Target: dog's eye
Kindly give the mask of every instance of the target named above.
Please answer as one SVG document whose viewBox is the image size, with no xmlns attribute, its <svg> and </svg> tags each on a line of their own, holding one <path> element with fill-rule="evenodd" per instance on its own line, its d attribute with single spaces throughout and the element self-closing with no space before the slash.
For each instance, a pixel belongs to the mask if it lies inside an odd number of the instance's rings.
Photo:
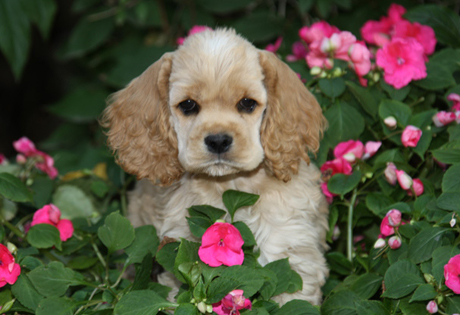
<svg viewBox="0 0 460 315">
<path fill-rule="evenodd" d="M 247 98 L 244 98 L 240 100 L 238 104 L 238 110 L 241 112 L 252 113 L 257 105 L 257 103 L 255 100 Z"/>
<path fill-rule="evenodd" d="M 182 102 L 178 104 L 179 109 L 183 112 L 184 115 L 192 115 L 198 113 L 199 109 L 199 107 L 197 103 L 193 100 L 189 99 Z"/>
</svg>

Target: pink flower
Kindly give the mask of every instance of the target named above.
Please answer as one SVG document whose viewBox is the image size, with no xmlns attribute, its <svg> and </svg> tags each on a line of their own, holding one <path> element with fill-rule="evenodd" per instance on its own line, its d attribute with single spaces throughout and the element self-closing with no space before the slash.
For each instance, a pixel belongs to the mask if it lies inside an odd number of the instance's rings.
<svg viewBox="0 0 460 315">
<path fill-rule="evenodd" d="M 344 159 L 342 158 L 337 158 L 333 160 L 325 162 L 321 167 L 320 169 L 323 173 L 323 174 L 327 173 L 327 175 L 331 176 L 336 174 L 338 173 L 342 173 L 346 175 L 350 175 L 352 172 L 352 167 L 350 163 Z"/>
<path fill-rule="evenodd" d="M 384 124 L 390 129 L 395 129 L 397 125 L 397 121 L 396 121 L 395 117 L 391 116 L 389 116 L 384 119 Z"/>
<path fill-rule="evenodd" d="M 28 157 L 32 155 L 37 152 L 37 151 L 33 142 L 31 141 L 26 137 L 23 137 L 18 140 L 14 142 L 13 143 L 14 148 L 20 153 L 24 154 L 27 158 Z"/>
<path fill-rule="evenodd" d="M 309 27 L 305 26 L 299 30 L 299 35 L 302 40 L 309 44 L 315 41 L 319 41 L 326 37 L 329 38 L 332 34 L 341 32 L 337 27 L 329 25 L 326 21 L 321 21 L 313 24 Z"/>
<path fill-rule="evenodd" d="M 376 64 L 384 70 L 384 76 L 385 82 L 399 89 L 407 85 L 410 81 L 422 79 L 427 76 L 423 48 L 414 38 L 395 38 L 390 42 L 376 52 Z"/>
<path fill-rule="evenodd" d="M 298 42 L 294 42 L 292 46 L 292 55 L 290 55 L 286 56 L 286 60 L 290 62 L 306 59 L 305 58 L 308 52 L 307 49 L 302 41 L 296 41 Z"/>
<path fill-rule="evenodd" d="M 454 121 L 455 121 L 456 117 L 456 114 L 452 112 L 441 111 L 434 115 L 432 119 L 436 127 L 442 127 L 449 124 Z"/>
<path fill-rule="evenodd" d="M 378 142 L 372 141 L 367 141 L 364 147 L 364 154 L 362 158 L 364 160 L 369 158 L 373 156 L 377 152 L 380 147 L 382 143 L 379 140 Z"/>
<path fill-rule="evenodd" d="M 327 186 L 327 182 L 325 182 L 321 183 L 321 187 L 320 185 L 322 191 L 325 196 L 328 203 L 331 204 L 333 200 L 333 197 L 337 195 L 330 192 Z"/>
<path fill-rule="evenodd" d="M 198 253 L 201 260 L 212 267 L 217 267 L 223 264 L 227 266 L 240 265 L 244 262 L 244 254 L 242 248 L 244 242 L 238 229 L 228 223 L 216 222 L 206 230 L 202 237 L 202 244 L 199 249 Z"/>
<path fill-rule="evenodd" d="M 417 40 L 422 46 L 426 55 L 430 55 L 434 52 L 436 44 L 436 39 L 435 34 L 433 30 L 430 26 L 422 25 L 416 22 L 412 23 L 406 20 L 402 20 L 395 24 L 393 34 L 393 38 L 406 38 L 411 37 Z"/>
<path fill-rule="evenodd" d="M 13 256 L 10 252 L 7 247 L 0 243 L 0 287 L 4 287 L 7 283 L 10 284 L 14 284 L 16 281 L 21 271 L 21 268 L 19 264 L 15 263 L 15 260 Z"/>
<path fill-rule="evenodd" d="M 384 172 L 384 175 L 386 179 L 391 185 L 395 185 L 397 181 L 397 177 L 396 172 L 397 169 L 393 162 L 389 162 L 388 161 L 387 166 Z"/>
<path fill-rule="evenodd" d="M 409 190 L 412 186 L 413 185 L 413 181 L 412 179 L 405 171 L 401 170 L 395 170 L 398 182 L 400 184 L 401 188 L 405 190 Z"/>
<path fill-rule="evenodd" d="M 436 301 L 432 300 L 427 304 L 426 309 L 430 314 L 433 314 L 438 312 L 438 307 Z"/>
<path fill-rule="evenodd" d="M 366 46 L 361 43 L 357 42 L 349 46 L 348 54 L 350 61 L 351 66 L 358 76 L 364 76 L 370 71 L 371 67 L 370 56 L 370 52 Z"/>
<path fill-rule="evenodd" d="M 8 163 L 8 159 L 6 158 L 4 154 L 0 153 L 0 165 L 4 165 Z"/>
<path fill-rule="evenodd" d="M 61 219 L 61 213 L 59 209 L 53 204 L 49 204 L 38 210 L 34 214 L 31 226 L 38 224 L 49 224 L 55 226 L 59 231 L 61 240 L 65 241 L 71 237 L 74 231 L 73 225 L 71 221 L 67 219 Z"/>
<path fill-rule="evenodd" d="M 392 236 L 388 241 L 388 243 L 391 249 L 398 249 L 401 245 L 401 241 L 400 237 L 396 236 Z"/>
<path fill-rule="evenodd" d="M 265 50 L 275 53 L 276 53 L 279 48 L 280 47 L 283 40 L 283 37 L 278 37 L 274 44 L 270 44 L 265 47 Z"/>
<path fill-rule="evenodd" d="M 401 137 L 402 144 L 406 147 L 416 147 L 421 137 L 422 133 L 422 131 L 418 128 L 414 126 L 410 125 L 408 125 L 404 130 Z"/>
<path fill-rule="evenodd" d="M 383 237 L 386 237 L 391 235 L 395 233 L 395 228 L 389 224 L 389 221 L 388 216 L 385 216 L 382 220 L 380 227 L 380 231 Z"/>
<path fill-rule="evenodd" d="M 238 315 L 240 314 L 239 310 L 244 309 L 251 309 L 252 305 L 251 301 L 243 296 L 243 290 L 233 290 L 223 298 L 220 302 L 213 304 L 213 311 L 219 315 Z"/>
<path fill-rule="evenodd" d="M 460 111 L 460 95 L 459 95 L 455 93 L 452 93 L 447 96 L 447 100 L 452 101 L 453 103 L 453 105 L 451 109 L 453 111 Z"/>
<path fill-rule="evenodd" d="M 362 142 L 358 140 L 350 140 L 348 141 L 339 143 L 334 149 L 334 156 L 337 158 L 342 158 L 349 162 L 354 162 L 357 158 L 359 159 L 363 156 L 364 152 L 364 146 Z"/>
<path fill-rule="evenodd" d="M 421 180 L 419 179 L 413 179 L 413 183 L 412 188 L 411 190 L 408 190 L 407 192 L 409 196 L 413 196 L 413 194 L 412 190 L 413 189 L 417 197 L 424 193 L 424 186 Z"/>
<path fill-rule="evenodd" d="M 396 23 L 404 19 L 403 18 L 402 16 L 406 13 L 406 9 L 402 6 L 394 3 L 392 4 L 391 4 L 388 10 L 388 16 L 392 23 Z"/>
<path fill-rule="evenodd" d="M 401 224 L 401 213 L 399 210 L 395 209 L 391 209 L 386 215 L 388 218 L 388 224 L 393 227 L 397 227 L 398 226 Z"/>
<path fill-rule="evenodd" d="M 37 151 L 36 155 L 34 156 L 39 157 L 37 163 L 36 161 L 35 167 L 45 173 L 52 179 L 56 178 L 58 174 L 57 170 L 54 166 L 54 161 L 52 157 L 40 151 Z"/>
<path fill-rule="evenodd" d="M 460 294 L 460 254 L 451 258 L 448 262 L 444 267 L 444 271 L 445 285 L 449 288 L 456 294 Z"/>
<path fill-rule="evenodd" d="M 188 35 L 189 36 L 185 37 L 182 37 L 178 38 L 176 42 L 178 45 L 182 45 L 187 37 L 194 34 L 202 32 L 207 30 L 211 30 L 212 31 L 213 29 L 207 26 L 195 25 L 189 30 Z"/>
<path fill-rule="evenodd" d="M 344 31 L 342 32 L 333 34 L 329 37 L 324 37 L 323 39 L 312 42 L 309 46 L 310 50 L 306 57 L 306 60 L 310 68 L 317 66 L 318 67 L 331 69 L 333 63 L 333 59 L 339 59 L 347 61 L 351 60 L 348 53 L 350 46 L 356 42 L 356 37 L 349 32 Z"/>
<path fill-rule="evenodd" d="M 27 158 L 22 154 L 17 154 L 16 158 L 16 162 L 21 165 L 25 165 L 27 162 Z"/>
</svg>

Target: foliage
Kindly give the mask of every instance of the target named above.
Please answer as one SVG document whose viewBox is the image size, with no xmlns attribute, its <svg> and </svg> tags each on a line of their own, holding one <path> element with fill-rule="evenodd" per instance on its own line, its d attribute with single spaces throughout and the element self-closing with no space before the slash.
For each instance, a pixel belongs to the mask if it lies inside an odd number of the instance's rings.
<svg viewBox="0 0 460 315">
<path fill-rule="evenodd" d="M 104 144 L 104 137 L 97 125 L 97 118 L 105 105 L 105 99 L 109 93 L 122 87 L 164 53 L 174 49 L 175 41 L 194 25 L 226 25 L 234 28 L 261 48 L 283 35 L 283 43 L 277 52 L 283 60 L 291 51 L 290 44 L 298 40 L 297 31 L 320 18 L 359 37 L 359 28 L 369 19 L 376 20 L 386 12 L 389 2 L 300 0 L 296 1 L 145 1 L 114 1 L 74 0 L 71 8 L 78 20 L 69 37 L 55 52 L 61 62 L 74 65 L 84 74 L 74 78 L 65 97 L 48 109 L 64 121 L 41 147 L 52 153 L 60 176 L 53 180 L 33 168 L 24 172 L 24 165 L 10 162 L 0 166 L 0 183 L 1 243 L 14 243 L 16 260 L 23 270 L 14 285 L 6 285 L 0 293 L 2 312 L 49 314 L 163 314 L 173 308 L 177 314 L 199 314 L 198 305 L 218 302 L 233 289 L 243 289 L 245 296 L 253 301 L 253 310 L 243 312 L 251 314 L 427 314 L 426 305 L 434 299 L 443 313 L 460 313 L 460 298 L 445 285 L 444 268 L 450 258 L 460 253 L 458 216 L 460 212 L 460 126 L 454 122 L 440 128 L 433 124 L 432 117 L 439 111 L 449 111 L 452 104 L 446 97 L 452 93 L 460 94 L 460 18 L 447 6 L 404 4 L 408 10 L 405 18 L 433 27 L 438 41 L 437 49 L 427 62 L 427 77 L 397 90 L 384 81 L 377 70 L 367 77 L 368 86 L 364 88 L 346 62 L 335 60 L 335 68 L 312 74 L 303 59 L 289 64 L 300 74 L 319 101 L 330 124 L 314 162 L 319 166 L 333 158 L 332 150 L 340 143 L 348 140 L 381 141 L 382 145 L 375 155 L 365 160 L 356 160 L 351 175 L 337 174 L 328 180 L 328 189 L 336 194 L 330 207 L 328 240 L 332 249 L 326 254 L 331 273 L 323 290 L 325 303 L 318 309 L 303 301 L 293 301 L 280 308 L 271 298 L 279 293 L 296 291 L 299 287 L 298 277 L 290 268 L 287 260 L 280 260 L 263 267 L 258 264 L 255 238 L 242 222 L 232 222 L 240 231 L 245 242 L 243 249 L 246 258 L 242 266 L 212 268 L 200 261 L 197 254 L 199 243 L 185 240 L 161 244 L 152 225 L 134 229 L 126 217 L 126 192 L 132 187 L 133 179 L 118 168 Z M 53 0 L 2 0 L 0 4 L 0 49 L 7 59 L 16 78 L 20 80 L 30 47 L 31 27 L 36 27 L 43 38 L 48 38 L 59 3 Z M 209 226 L 228 211 L 232 217 L 239 207 L 254 204 L 258 197 L 231 191 L 222 196 L 226 210 L 200 205 L 190 205 L 188 222 L 193 234 L 200 237 Z M 72 220 L 75 230 L 72 238 L 62 243 L 58 230 L 50 225 L 37 225 L 25 233 L 35 211 L 51 202 L 60 208 L 63 217 Z M 396 230 L 403 244 L 397 249 L 372 247 L 380 234 L 379 225 L 390 209 L 399 209 L 405 223 Z M 389 161 L 423 183 L 424 193 L 417 196 L 387 182 L 383 173 Z M 153 258 L 183 283 L 176 302 L 165 300 L 170 289 L 151 280 Z M 422 136 L 416 147 L 403 147 L 401 132 L 408 124 L 422 129 Z M 399 122 L 395 129 L 390 129 L 383 121 L 391 115 Z"/>
</svg>

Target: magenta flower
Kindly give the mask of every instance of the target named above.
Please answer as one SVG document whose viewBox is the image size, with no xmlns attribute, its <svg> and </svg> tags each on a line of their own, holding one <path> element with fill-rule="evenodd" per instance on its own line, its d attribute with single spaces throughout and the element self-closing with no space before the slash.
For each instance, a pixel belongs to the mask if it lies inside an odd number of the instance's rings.
<svg viewBox="0 0 460 315">
<path fill-rule="evenodd" d="M 304 60 L 308 52 L 307 48 L 303 42 L 301 41 L 296 41 L 298 42 L 294 42 L 292 46 L 292 54 L 287 56 L 286 55 L 286 60 L 290 62 L 293 62 L 299 60 Z"/>
<path fill-rule="evenodd" d="M 395 24 L 392 34 L 393 38 L 406 38 L 411 37 L 417 40 L 421 44 L 424 49 L 425 55 L 430 55 L 434 52 L 436 44 L 436 39 L 435 34 L 433 30 L 430 26 L 422 25 L 416 22 L 412 23 L 406 20 L 402 20 Z"/>
<path fill-rule="evenodd" d="M 393 227 L 397 227 L 398 226 L 401 224 L 401 213 L 399 210 L 395 209 L 391 209 L 386 215 L 388 218 L 388 224 Z"/>
<path fill-rule="evenodd" d="M 322 182 L 320 186 L 322 191 L 325 196 L 328 203 L 331 204 L 333 200 L 333 197 L 337 196 L 337 195 L 329 191 L 328 187 L 327 186 L 327 182 Z"/>
<path fill-rule="evenodd" d="M 54 165 L 54 161 L 52 157 L 43 152 L 36 149 L 34 143 L 27 138 L 23 137 L 13 143 L 14 148 L 20 153 L 17 157 L 17 162 L 20 164 L 25 164 L 28 158 L 35 159 L 35 167 L 48 175 L 52 179 L 58 176 L 58 172 Z"/>
<path fill-rule="evenodd" d="M 202 243 L 198 252 L 200 259 L 205 263 L 212 267 L 217 267 L 223 264 L 227 266 L 240 265 L 244 262 L 244 254 L 242 248 L 244 242 L 238 229 L 228 223 L 216 222 L 206 230 L 202 237 Z"/>
<path fill-rule="evenodd" d="M 24 154 L 27 158 L 28 157 L 36 153 L 37 151 L 33 142 L 31 141 L 26 137 L 23 137 L 18 140 L 14 142 L 13 143 L 14 148 L 20 153 Z"/>
<path fill-rule="evenodd" d="M 413 179 L 413 181 L 412 188 L 411 190 L 408 190 L 407 192 L 409 196 L 413 196 L 413 194 L 412 189 L 414 190 L 416 196 L 420 196 L 424 191 L 424 186 L 421 180 L 419 179 Z"/>
<path fill-rule="evenodd" d="M 432 119 L 436 127 L 442 127 L 447 125 L 456 120 L 456 114 L 452 112 L 441 111 L 434 115 Z"/>
<path fill-rule="evenodd" d="M 424 55 L 424 50 L 421 44 L 412 38 L 394 38 L 382 48 L 377 51 L 376 56 L 376 64 L 384 70 L 384 76 L 385 82 L 399 89 L 407 85 L 410 81 L 422 79 L 427 76 Z"/>
<path fill-rule="evenodd" d="M 0 165 L 4 165 L 8 163 L 8 159 L 6 158 L 4 154 L 0 153 Z"/>
<path fill-rule="evenodd" d="M 380 231 L 382 236 L 385 237 L 389 236 L 395 233 L 395 228 L 389 224 L 389 220 L 388 216 L 385 216 L 382 220 L 380 227 Z"/>
<path fill-rule="evenodd" d="M 251 309 L 252 305 L 251 301 L 243 296 L 243 290 L 233 290 L 223 298 L 220 302 L 213 304 L 213 310 L 216 314 L 221 315 L 238 315 L 240 314 L 239 310 L 244 309 Z"/>
<path fill-rule="evenodd" d="M 389 247 L 392 249 L 398 249 L 401 245 L 401 240 L 399 236 L 393 236 L 389 238 L 388 243 Z"/>
<path fill-rule="evenodd" d="M 410 125 L 408 125 L 404 130 L 401 137 L 402 144 L 406 147 L 416 147 L 421 137 L 422 133 L 422 131 L 418 128 L 414 126 Z"/>
<path fill-rule="evenodd" d="M 350 140 L 348 141 L 339 143 L 334 149 L 334 156 L 337 158 L 342 158 L 349 162 L 354 162 L 357 158 L 359 159 L 363 156 L 364 152 L 364 146 L 362 142 L 358 140 Z"/>
<path fill-rule="evenodd" d="M 61 240 L 65 241 L 71 237 L 74 231 L 73 225 L 71 221 L 67 219 L 61 219 L 61 213 L 59 209 L 53 204 L 49 204 L 38 210 L 34 214 L 31 226 L 38 224 L 49 224 L 55 226 L 59 231 Z"/>
<path fill-rule="evenodd" d="M 362 159 L 364 160 L 369 158 L 373 156 L 378 150 L 381 146 L 382 142 L 378 141 L 377 142 L 373 141 L 367 141 L 364 147 L 364 153 Z"/>
<path fill-rule="evenodd" d="M 447 96 L 447 100 L 451 101 L 453 102 L 453 106 L 452 106 L 451 110 L 455 112 L 456 111 L 460 111 L 460 95 L 459 95 L 455 93 L 451 93 Z"/>
<path fill-rule="evenodd" d="M 407 190 L 409 190 L 412 186 L 413 185 L 413 181 L 412 179 L 405 171 L 401 170 L 395 170 L 398 182 L 402 189 Z"/>
<path fill-rule="evenodd" d="M 189 30 L 188 35 L 189 36 L 185 37 L 181 37 L 176 40 L 176 42 L 178 45 L 182 45 L 187 37 L 190 36 L 194 34 L 202 32 L 207 30 L 211 30 L 212 31 L 213 29 L 207 26 L 195 25 Z"/>
<path fill-rule="evenodd" d="M 448 262 L 444 267 L 444 271 L 445 285 L 449 288 L 456 294 L 460 294 L 460 254 L 451 258 Z"/>
<path fill-rule="evenodd" d="M 324 21 L 320 21 L 313 24 L 309 27 L 305 26 L 299 30 L 299 37 L 303 40 L 308 44 L 309 44 L 315 41 L 319 41 L 326 37 L 327 38 L 331 37 L 335 33 L 340 33 L 340 30 L 336 27 L 331 25 Z"/>
<path fill-rule="evenodd" d="M 276 53 L 279 48 L 280 47 L 283 40 L 283 37 L 278 37 L 274 44 L 268 44 L 265 48 L 265 50 L 275 53 Z"/>
<path fill-rule="evenodd" d="M 397 177 L 396 172 L 397 169 L 393 162 L 389 162 L 388 161 L 387 166 L 384 172 L 384 175 L 386 179 L 391 185 L 395 185 L 397 181 Z"/>
<path fill-rule="evenodd" d="M 371 55 L 369 49 L 362 43 L 357 42 L 349 46 L 348 54 L 350 61 L 351 66 L 357 75 L 361 77 L 365 75 L 369 72 L 371 68 L 371 64 L 370 57 Z"/>
<path fill-rule="evenodd" d="M 344 159 L 342 158 L 337 158 L 331 161 L 327 161 L 321 166 L 320 170 L 325 174 L 327 173 L 328 177 L 334 175 L 338 173 L 342 173 L 346 175 L 350 175 L 352 172 L 352 167 L 350 163 Z"/>
<path fill-rule="evenodd" d="M 4 287 L 7 283 L 10 284 L 14 284 L 16 281 L 21 271 L 21 268 L 19 264 L 15 263 L 15 260 L 13 256 L 10 252 L 7 247 L 0 243 L 0 287 Z"/>
<path fill-rule="evenodd" d="M 438 312 L 438 306 L 436 302 L 437 301 L 432 300 L 427 304 L 426 309 L 430 314 L 433 314 Z"/>
<path fill-rule="evenodd" d="M 316 40 L 309 45 L 310 51 L 306 56 L 306 60 L 310 68 L 316 67 L 325 68 L 331 69 L 333 64 L 333 59 L 339 59 L 347 61 L 351 61 L 348 53 L 350 46 L 356 42 L 356 37 L 349 32 L 345 31 L 333 34 L 329 37 L 325 37 L 320 40 Z"/>
<path fill-rule="evenodd" d="M 52 179 L 56 178 L 58 174 L 57 170 L 54 166 L 54 159 L 50 156 L 42 152 L 38 151 L 37 152 L 35 156 L 38 157 L 35 167 L 45 173 Z"/>
</svg>

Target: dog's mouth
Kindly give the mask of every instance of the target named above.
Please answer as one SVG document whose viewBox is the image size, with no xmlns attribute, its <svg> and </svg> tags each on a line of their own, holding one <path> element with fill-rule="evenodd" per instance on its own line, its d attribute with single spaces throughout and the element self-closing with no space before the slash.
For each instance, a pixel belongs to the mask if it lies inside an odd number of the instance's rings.
<svg viewBox="0 0 460 315">
<path fill-rule="evenodd" d="M 242 169 L 241 165 L 233 161 L 227 160 L 222 158 L 218 158 L 218 159 L 211 161 L 205 163 L 201 165 L 200 173 L 204 173 L 210 176 L 223 176 L 236 173 L 241 171 Z"/>
</svg>

